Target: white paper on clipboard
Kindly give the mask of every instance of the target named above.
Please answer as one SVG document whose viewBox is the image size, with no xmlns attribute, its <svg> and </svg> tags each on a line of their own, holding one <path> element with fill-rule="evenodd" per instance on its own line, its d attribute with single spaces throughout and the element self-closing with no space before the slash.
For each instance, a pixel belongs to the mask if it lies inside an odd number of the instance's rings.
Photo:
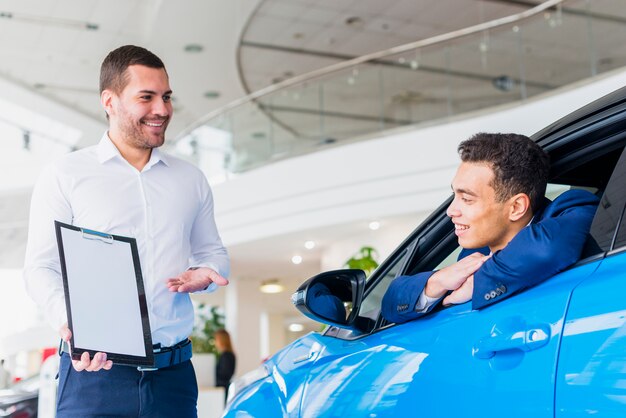
<svg viewBox="0 0 626 418">
<path fill-rule="evenodd" d="M 149 364 L 153 361 L 152 346 L 145 296 L 135 239 L 111 235 L 55 222 L 63 272 L 68 320 L 72 334 L 73 347 L 81 350 L 95 352 L 106 352 L 114 362 L 130 364 Z"/>
</svg>

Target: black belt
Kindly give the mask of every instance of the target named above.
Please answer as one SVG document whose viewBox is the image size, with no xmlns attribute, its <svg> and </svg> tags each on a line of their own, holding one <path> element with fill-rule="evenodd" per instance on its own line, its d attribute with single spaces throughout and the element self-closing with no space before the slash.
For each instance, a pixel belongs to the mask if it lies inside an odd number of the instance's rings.
<svg viewBox="0 0 626 418">
<path fill-rule="evenodd" d="M 153 346 L 154 358 L 154 365 L 147 367 L 138 367 L 137 369 L 141 371 L 151 371 L 172 366 L 186 361 L 192 359 L 192 347 L 191 340 L 187 339 L 169 347 L 162 347 L 160 343 Z M 62 341 L 60 347 L 60 351 L 65 352 L 69 354 L 67 344 Z"/>
<path fill-rule="evenodd" d="M 170 347 L 163 347 L 159 344 L 153 345 L 154 357 L 154 366 L 151 368 L 157 369 L 172 366 L 186 361 L 192 359 L 192 347 L 191 340 L 186 339 Z"/>
</svg>

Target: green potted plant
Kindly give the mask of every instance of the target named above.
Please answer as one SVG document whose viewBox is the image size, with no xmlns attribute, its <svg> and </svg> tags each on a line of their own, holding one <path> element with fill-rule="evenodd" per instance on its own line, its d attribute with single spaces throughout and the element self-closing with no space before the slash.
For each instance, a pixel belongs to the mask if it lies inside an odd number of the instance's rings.
<svg viewBox="0 0 626 418">
<path fill-rule="evenodd" d="M 345 265 L 351 269 L 360 269 L 364 271 L 368 275 L 379 266 L 378 261 L 377 263 L 376 259 L 378 255 L 377 251 L 372 247 L 366 246 L 362 246 L 356 254 L 346 261 Z"/>
<path fill-rule="evenodd" d="M 194 329 L 190 337 L 192 344 L 194 354 L 192 359 L 199 387 L 210 387 L 215 385 L 215 365 L 218 352 L 215 345 L 214 335 L 216 330 L 224 328 L 224 316 L 218 307 L 211 306 L 201 303 L 195 307 L 196 317 Z"/>
<path fill-rule="evenodd" d="M 218 352 L 215 346 L 214 335 L 215 331 L 224 328 L 224 316 L 220 311 L 218 307 L 208 307 L 206 304 L 202 303 L 196 307 L 196 323 L 193 331 L 190 337 L 192 344 L 194 353 L 211 353 L 217 356 Z"/>
</svg>

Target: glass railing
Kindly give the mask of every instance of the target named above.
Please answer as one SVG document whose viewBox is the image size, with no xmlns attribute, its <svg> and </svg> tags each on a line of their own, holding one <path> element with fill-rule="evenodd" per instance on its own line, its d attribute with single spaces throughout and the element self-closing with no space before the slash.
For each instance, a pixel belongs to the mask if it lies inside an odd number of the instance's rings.
<svg viewBox="0 0 626 418">
<path fill-rule="evenodd" d="M 550 0 L 518 14 L 347 61 L 276 84 L 249 95 L 208 115 L 184 131 L 177 140 L 176 151 L 195 162 L 215 181 L 279 160 L 371 137 L 385 130 L 411 125 L 444 122 L 453 116 L 523 100 L 598 74 L 626 65 L 626 10 L 623 0 Z"/>
</svg>

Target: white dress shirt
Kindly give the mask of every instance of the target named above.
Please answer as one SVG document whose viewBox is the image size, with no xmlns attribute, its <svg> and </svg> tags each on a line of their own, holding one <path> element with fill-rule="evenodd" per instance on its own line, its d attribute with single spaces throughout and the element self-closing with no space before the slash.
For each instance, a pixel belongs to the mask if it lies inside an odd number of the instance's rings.
<svg viewBox="0 0 626 418">
<path fill-rule="evenodd" d="M 229 259 L 218 233 L 214 219 L 212 193 L 204 175 L 193 165 L 153 149 L 149 161 L 141 172 L 128 163 L 105 133 L 99 144 L 67 155 L 45 168 L 35 186 L 32 197 L 29 230 L 24 270 L 27 292 L 45 312 L 49 322 L 57 329 L 67 322 L 61 272 L 54 225 L 54 220 L 97 231 L 136 238 L 146 294 L 153 343 L 170 346 L 188 337 L 192 331 L 194 314 L 189 294 L 168 291 L 166 280 L 177 276 L 190 267 L 209 267 L 225 277 L 229 272 Z M 217 286 L 212 283 L 206 291 L 213 291 Z"/>
</svg>

